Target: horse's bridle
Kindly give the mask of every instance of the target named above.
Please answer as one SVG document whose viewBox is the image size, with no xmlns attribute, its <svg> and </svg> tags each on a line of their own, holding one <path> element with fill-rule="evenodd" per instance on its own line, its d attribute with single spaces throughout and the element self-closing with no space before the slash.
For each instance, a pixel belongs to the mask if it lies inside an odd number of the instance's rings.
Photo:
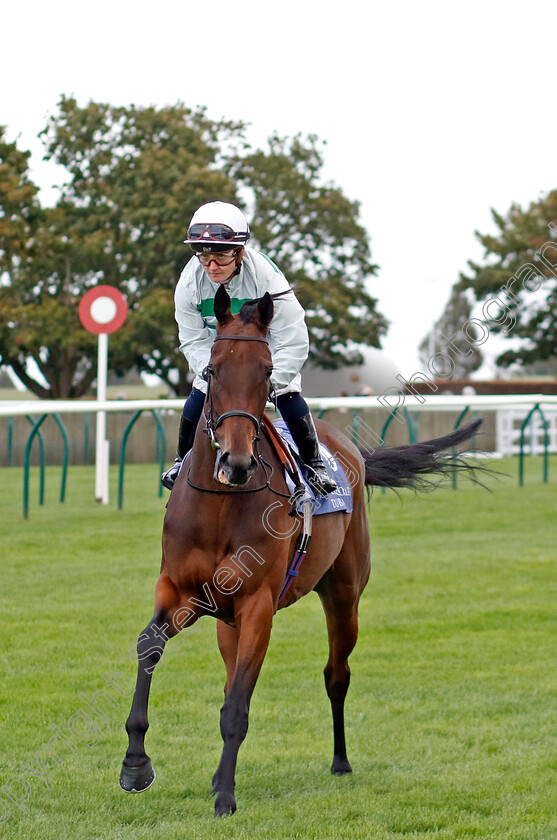
<svg viewBox="0 0 557 840">
<path fill-rule="evenodd" d="M 251 420 L 255 427 L 256 433 L 255 440 L 259 440 L 259 434 L 263 420 L 264 410 L 259 418 L 249 412 L 240 409 L 228 411 L 218 415 L 215 420 L 211 392 L 211 378 L 214 373 L 210 363 L 203 373 L 203 378 L 207 380 L 208 386 L 206 400 L 208 404 L 208 410 L 205 414 L 206 427 L 203 431 L 210 437 L 213 448 L 218 450 L 213 478 L 218 481 L 217 476 L 219 462 L 221 453 L 220 446 L 215 438 L 215 432 L 224 419 L 233 416 L 245 417 Z M 214 494 L 225 495 L 232 493 L 256 493 L 266 489 L 279 496 L 291 500 L 295 498 L 289 493 L 284 493 L 271 486 L 270 482 L 274 471 L 272 465 L 266 462 L 259 453 L 257 457 L 262 467 L 265 477 L 265 483 L 257 487 L 245 489 L 217 489 L 199 486 L 190 479 L 190 467 L 187 474 L 187 481 L 189 486 L 198 491 Z M 219 335 L 214 340 L 234 340 L 257 341 L 268 345 L 268 341 L 262 337 L 231 335 Z M 276 409 L 276 394 L 271 384 L 269 392 L 268 399 L 274 403 Z M 293 504 L 291 516 L 296 512 Z"/>
<path fill-rule="evenodd" d="M 240 409 L 227 411 L 215 417 L 212 399 L 211 388 L 211 379 L 213 371 L 210 363 L 205 370 L 203 375 L 207 378 L 208 386 L 206 400 L 208 405 L 208 409 L 205 415 L 206 423 L 205 432 L 210 437 L 211 443 L 214 449 L 220 449 L 220 446 L 216 440 L 215 433 L 224 420 L 232 416 L 245 417 L 253 422 L 255 429 L 255 436 L 254 440 L 258 440 L 263 416 L 263 411 L 259 418 L 247 411 Z M 214 341 L 226 340 L 256 341 L 268 345 L 268 341 L 264 338 L 255 336 L 227 335 L 217 335 Z M 273 398 L 273 392 L 271 388 L 269 398 Z"/>
</svg>

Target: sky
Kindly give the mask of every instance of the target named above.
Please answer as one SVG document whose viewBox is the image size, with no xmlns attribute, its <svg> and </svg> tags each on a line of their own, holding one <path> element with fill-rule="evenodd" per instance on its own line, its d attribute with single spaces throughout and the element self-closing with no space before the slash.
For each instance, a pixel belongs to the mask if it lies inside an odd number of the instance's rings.
<svg viewBox="0 0 557 840">
<path fill-rule="evenodd" d="M 261 145 L 274 131 L 284 136 L 316 134 L 325 143 L 323 177 L 360 204 L 360 220 L 370 235 L 373 260 L 380 270 L 368 287 L 391 326 L 382 346 L 407 378 L 420 369 L 417 346 L 444 308 L 452 287 L 470 259 L 482 261 L 483 251 L 474 234 L 494 232 L 490 208 L 505 214 L 513 201 L 525 206 L 555 187 L 555 42 L 557 6 L 546 0 L 492 0 L 399 2 L 299 0 L 194 3 L 183 0 L 87 2 L 10 0 L 2 11 L 4 80 L 0 88 L 0 124 L 7 126 L 8 139 L 31 151 L 32 176 L 49 204 L 61 174 L 42 160 L 42 146 L 37 137 L 63 94 L 75 96 L 81 106 L 92 100 L 113 104 L 206 106 L 209 118 L 247 122 L 251 145 Z M 483 370 L 488 375 L 499 347 L 492 338 L 481 347 L 488 361 Z"/>
</svg>

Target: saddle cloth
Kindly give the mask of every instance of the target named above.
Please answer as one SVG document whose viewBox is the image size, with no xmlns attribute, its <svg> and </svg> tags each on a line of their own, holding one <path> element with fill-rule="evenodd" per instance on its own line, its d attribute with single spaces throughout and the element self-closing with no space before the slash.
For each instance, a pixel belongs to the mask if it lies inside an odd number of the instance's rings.
<svg viewBox="0 0 557 840">
<path fill-rule="evenodd" d="M 300 470 L 297 459 L 299 457 L 298 450 L 284 421 L 278 419 L 273 424 L 284 441 L 295 455 L 294 459 L 298 470 L 298 475 L 306 491 L 302 501 L 309 498 L 312 502 L 313 515 L 337 512 L 352 512 L 352 498 L 350 485 L 342 465 L 337 461 L 326 446 L 320 442 L 320 450 L 323 461 L 328 471 L 337 484 L 337 490 L 325 497 L 316 496 Z M 291 478 L 286 474 L 287 484 L 290 492 L 294 493 L 295 488 Z"/>
</svg>

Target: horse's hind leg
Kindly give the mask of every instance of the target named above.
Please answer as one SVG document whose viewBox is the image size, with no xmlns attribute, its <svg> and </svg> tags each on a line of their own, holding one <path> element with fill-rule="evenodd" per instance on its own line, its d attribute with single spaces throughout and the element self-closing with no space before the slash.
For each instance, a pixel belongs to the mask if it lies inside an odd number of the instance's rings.
<svg viewBox="0 0 557 840">
<path fill-rule="evenodd" d="M 347 757 L 345 740 L 344 709 L 345 700 L 350 682 L 350 669 L 348 663 L 348 658 L 356 644 L 358 632 L 358 608 L 359 598 L 369 576 L 369 536 L 367 530 L 360 528 L 360 540 L 353 540 L 357 522 L 352 522 L 352 540 L 349 531 L 341 554 L 321 580 L 316 588 L 322 603 L 326 617 L 329 641 L 329 657 L 324 672 L 326 690 L 331 703 L 333 721 L 334 753 L 331 772 L 336 775 L 351 773 L 352 769 Z"/>
<path fill-rule="evenodd" d="M 331 772 L 336 775 L 351 773 L 352 769 L 347 756 L 346 749 L 344 717 L 344 705 L 350 682 L 350 669 L 348 663 L 348 658 L 356 643 L 358 630 L 357 600 L 349 603 L 338 603 L 326 593 L 319 591 L 326 616 L 329 639 L 329 658 L 324 671 L 326 690 L 331 703 L 333 721 L 334 753 Z"/>
</svg>

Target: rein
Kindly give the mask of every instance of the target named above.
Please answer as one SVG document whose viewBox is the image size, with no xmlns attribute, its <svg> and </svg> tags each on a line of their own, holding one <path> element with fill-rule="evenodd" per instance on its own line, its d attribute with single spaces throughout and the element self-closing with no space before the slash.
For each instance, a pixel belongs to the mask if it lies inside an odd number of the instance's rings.
<svg viewBox="0 0 557 840">
<path fill-rule="evenodd" d="M 216 489 L 204 487 L 194 484 L 190 477 L 191 471 L 191 466 L 189 466 L 186 478 L 188 484 L 191 488 L 201 492 L 219 495 L 235 495 L 260 492 L 266 489 L 278 496 L 289 500 L 292 504 L 290 515 L 292 516 L 299 513 L 297 508 L 298 502 L 298 497 L 289 493 L 285 493 L 276 489 L 271 485 L 271 481 L 274 471 L 272 465 L 267 462 L 258 451 L 257 459 L 263 470 L 265 479 L 265 483 L 257 487 L 242 489 L 237 488 L 227 489 Z"/>
<path fill-rule="evenodd" d="M 272 466 L 265 461 L 259 452 L 257 458 L 263 470 L 265 479 L 265 483 L 257 487 L 242 489 L 237 488 L 225 489 L 216 489 L 198 486 L 190 479 L 191 467 L 189 469 L 186 477 L 188 485 L 194 489 L 201 492 L 219 495 L 235 495 L 260 492 L 267 489 L 279 496 L 290 499 L 290 494 L 279 491 L 272 487 L 271 482 L 273 471 Z M 270 467 L 270 473 L 267 468 Z"/>
</svg>

